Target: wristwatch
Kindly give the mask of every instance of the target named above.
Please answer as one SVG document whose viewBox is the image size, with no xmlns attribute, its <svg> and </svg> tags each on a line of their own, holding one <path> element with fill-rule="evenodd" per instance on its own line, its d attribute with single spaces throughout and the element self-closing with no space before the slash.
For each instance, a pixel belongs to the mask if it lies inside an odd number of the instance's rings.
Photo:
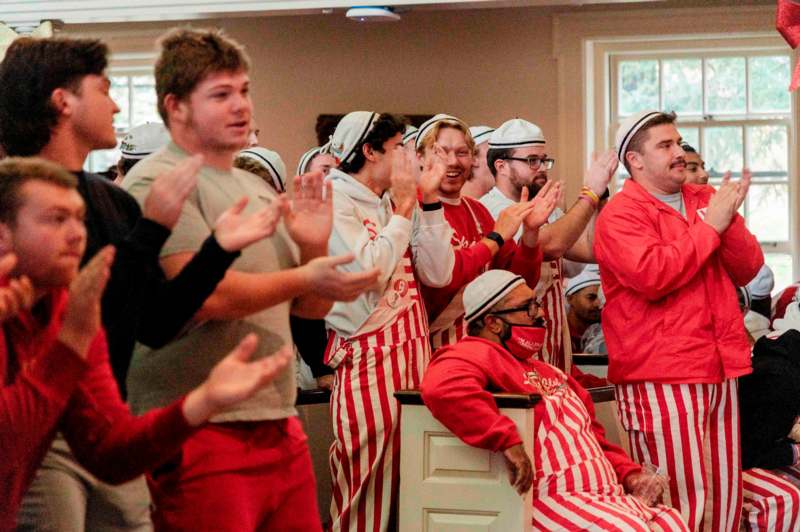
<svg viewBox="0 0 800 532">
<path fill-rule="evenodd" d="M 494 231 L 492 231 L 485 235 L 485 238 L 489 239 L 493 241 L 498 244 L 498 247 L 502 248 L 504 244 L 504 238 L 498 233 Z"/>
</svg>

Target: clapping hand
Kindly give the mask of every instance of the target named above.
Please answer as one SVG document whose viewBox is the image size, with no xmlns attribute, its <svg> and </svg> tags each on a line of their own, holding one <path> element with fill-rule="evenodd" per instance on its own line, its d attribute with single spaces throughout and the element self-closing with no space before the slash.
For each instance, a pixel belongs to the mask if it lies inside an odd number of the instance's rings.
<svg viewBox="0 0 800 532">
<path fill-rule="evenodd" d="M 243 197 L 219 216 L 214 226 L 214 235 L 221 248 L 229 252 L 238 251 L 256 242 L 273 234 L 278 223 L 286 200 L 284 196 L 279 196 L 276 200 L 266 206 L 258 212 L 248 216 L 242 214 L 248 202 L 248 197 Z"/>
<path fill-rule="evenodd" d="M 34 299 L 34 290 L 32 284 L 27 276 L 22 276 L 18 278 L 11 278 L 6 286 L 0 287 L 0 323 L 13 317 L 21 310 L 28 309 L 33 305 Z M 17 256 L 11 252 L 0 258 L 0 278 L 7 278 L 13 270 L 17 263 Z"/>
<path fill-rule="evenodd" d="M 326 249 L 332 228 L 333 222 L 333 199 L 332 184 L 330 180 L 325 180 L 322 172 L 318 171 L 296 176 L 293 181 L 294 195 L 292 201 L 283 201 L 281 205 L 285 225 L 291 237 L 299 246 L 317 250 Z"/>
</svg>

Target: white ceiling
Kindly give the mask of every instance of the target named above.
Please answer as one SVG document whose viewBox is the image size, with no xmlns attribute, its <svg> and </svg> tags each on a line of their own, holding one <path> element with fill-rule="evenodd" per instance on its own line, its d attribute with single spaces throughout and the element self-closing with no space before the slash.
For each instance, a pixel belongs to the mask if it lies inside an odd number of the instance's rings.
<svg viewBox="0 0 800 532">
<path fill-rule="evenodd" d="M 339 8 L 348 8 L 354 5 L 371 5 L 357 0 L 350 2 L 343 0 L 114 0 L 26 0 L 20 1 L 0 0 L 0 21 L 14 27 L 27 26 L 37 26 L 41 20 L 58 19 L 68 24 L 108 22 L 176 20 L 296 13 L 318 13 Z M 393 0 L 385 2 L 379 0 L 373 5 L 396 6 L 405 10 L 418 7 L 427 9 L 461 7 L 468 8 L 522 6 L 576 6 L 592 4 L 616 4 L 657 0 Z"/>
</svg>

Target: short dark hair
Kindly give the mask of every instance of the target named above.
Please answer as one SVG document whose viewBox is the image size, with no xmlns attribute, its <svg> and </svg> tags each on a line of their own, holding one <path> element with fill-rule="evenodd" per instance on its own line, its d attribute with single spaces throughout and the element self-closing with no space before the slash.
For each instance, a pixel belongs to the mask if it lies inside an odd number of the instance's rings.
<svg viewBox="0 0 800 532">
<path fill-rule="evenodd" d="M 490 147 L 487 152 L 487 164 L 493 176 L 496 177 L 497 175 L 497 171 L 495 167 L 495 162 L 501 159 L 505 159 L 513 156 L 513 148 L 492 148 Z"/>
<path fill-rule="evenodd" d="M 97 39 L 52 38 L 40 39 L 24 37 L 16 40 L 10 45 L 0 66 L 0 143 L 9 156 L 26 156 L 38 154 L 50 141 L 52 130 L 58 121 L 58 110 L 52 105 L 51 96 L 55 89 L 64 88 L 75 92 L 79 91 L 82 79 L 88 75 L 102 75 L 107 65 L 108 47 Z"/>
<path fill-rule="evenodd" d="M 697 153 L 697 151 L 694 147 L 689 144 L 685 142 L 681 142 L 681 147 L 685 152 L 690 153 Z"/>
<path fill-rule="evenodd" d="M 645 123 L 633 136 L 628 143 L 627 150 L 623 155 L 623 163 L 628 173 L 632 175 L 626 156 L 628 151 L 634 151 L 640 154 L 644 144 L 649 137 L 649 130 L 654 127 L 666 124 L 674 124 L 677 118 L 676 112 L 665 113 L 661 112 L 653 118 Z"/>
<path fill-rule="evenodd" d="M 123 177 L 129 173 L 130 171 L 141 159 L 133 159 L 122 157 L 118 160 L 117 169 L 117 174 L 119 177 Z"/>
<path fill-rule="evenodd" d="M 249 59 L 242 45 L 226 36 L 221 30 L 215 29 L 199 30 L 187 28 L 176 28 L 164 35 L 159 41 L 161 52 L 155 66 L 155 75 L 158 111 L 165 125 L 169 125 L 164 101 L 167 95 L 171 94 L 181 100 L 186 99 L 200 82 L 211 74 L 222 72 L 247 72 L 249 68 Z"/>
<path fill-rule="evenodd" d="M 339 170 L 346 173 L 353 174 L 359 172 L 363 167 L 366 161 L 362 148 L 365 145 L 370 145 L 374 151 L 383 153 L 383 146 L 385 142 L 398 134 L 404 132 L 406 122 L 404 117 L 388 113 L 381 113 L 375 123 L 372 129 L 367 135 L 363 142 L 354 148 L 354 155 L 350 161 L 340 163 Z"/>
<path fill-rule="evenodd" d="M 77 178 L 58 164 L 39 158 L 32 157 L 28 158 L 12 157 L 0 161 L 0 221 L 11 224 L 15 223 L 17 214 L 22 202 L 19 192 L 23 185 L 30 181 L 42 181 L 68 189 L 75 189 L 77 185 Z"/>
</svg>

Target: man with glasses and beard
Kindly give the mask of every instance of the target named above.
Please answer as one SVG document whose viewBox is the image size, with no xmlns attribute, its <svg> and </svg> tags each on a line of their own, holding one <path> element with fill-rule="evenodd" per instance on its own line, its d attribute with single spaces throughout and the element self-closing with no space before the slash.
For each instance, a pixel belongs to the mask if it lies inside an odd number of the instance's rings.
<svg viewBox="0 0 800 532">
<path fill-rule="evenodd" d="M 594 228 L 592 221 L 617 165 L 613 152 L 609 152 L 595 159 L 584 177 L 584 185 L 576 202 L 565 213 L 557 208 L 550 216 L 549 223 L 540 228 L 539 243 L 544 255 L 540 280 L 537 290 L 541 290 L 545 317 L 549 324 L 547 337 L 542 353 L 543 360 L 565 371 L 570 372 L 571 352 L 563 285 L 564 271 L 563 258 L 584 262 L 594 262 L 592 243 Z M 519 201 L 523 188 L 528 188 L 533 198 L 547 180 L 547 172 L 554 166 L 554 159 L 548 157 L 546 141 L 541 129 L 532 123 L 518 117 L 502 124 L 491 136 L 487 155 L 488 165 L 496 179 L 496 186 L 480 199 L 496 220 L 502 210 Z"/>
</svg>

